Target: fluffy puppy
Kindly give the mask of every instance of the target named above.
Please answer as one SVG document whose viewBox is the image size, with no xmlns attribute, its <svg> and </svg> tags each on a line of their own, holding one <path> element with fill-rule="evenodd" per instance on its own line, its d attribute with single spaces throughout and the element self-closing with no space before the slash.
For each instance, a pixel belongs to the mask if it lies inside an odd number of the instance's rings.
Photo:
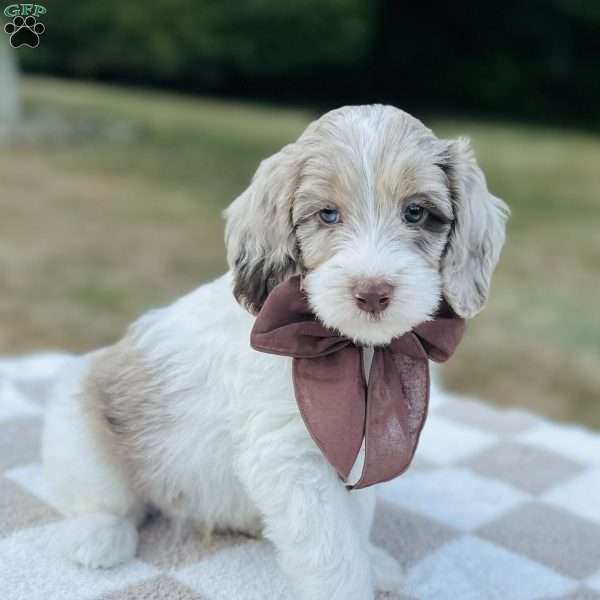
<svg viewBox="0 0 600 600">
<path fill-rule="evenodd" d="M 47 416 L 43 448 L 48 481 L 54 501 L 66 517 L 57 529 L 56 544 L 69 559 L 89 567 L 110 567 L 135 557 L 137 529 L 149 504 L 169 515 L 189 519 L 209 530 L 236 530 L 265 536 L 275 544 L 279 563 L 288 577 L 292 596 L 298 600 L 372 600 L 375 587 L 393 588 L 398 566 L 368 541 L 375 503 L 373 489 L 348 492 L 309 436 L 295 403 L 290 359 L 252 351 L 248 341 L 254 317 L 272 288 L 292 274 L 303 273 L 309 302 L 322 322 L 366 347 L 384 344 L 432 316 L 443 297 L 460 316 L 470 318 L 483 308 L 503 242 L 507 207 L 487 191 L 485 179 L 466 140 L 440 140 L 417 119 L 395 108 L 378 105 L 340 108 L 313 122 L 299 139 L 262 163 L 248 188 L 226 210 L 226 242 L 230 271 L 165 308 L 149 312 L 130 327 L 122 341 L 82 358 L 79 368 L 61 383 Z"/>
</svg>

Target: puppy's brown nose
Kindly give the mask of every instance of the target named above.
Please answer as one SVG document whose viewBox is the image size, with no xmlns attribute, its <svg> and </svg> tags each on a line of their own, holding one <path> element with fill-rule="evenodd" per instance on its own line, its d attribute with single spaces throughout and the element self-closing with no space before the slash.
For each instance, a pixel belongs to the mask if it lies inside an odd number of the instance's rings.
<svg viewBox="0 0 600 600">
<path fill-rule="evenodd" d="M 356 282 L 352 290 L 353 297 L 358 308 L 364 311 L 372 313 L 379 313 L 385 310 L 390 303 L 393 290 L 392 285 L 380 279 L 364 279 Z"/>
</svg>

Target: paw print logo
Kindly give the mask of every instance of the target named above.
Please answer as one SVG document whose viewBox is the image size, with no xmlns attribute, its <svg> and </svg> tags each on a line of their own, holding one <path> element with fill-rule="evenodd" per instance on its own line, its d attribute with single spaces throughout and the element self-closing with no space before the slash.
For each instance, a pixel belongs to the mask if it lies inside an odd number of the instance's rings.
<svg viewBox="0 0 600 600">
<path fill-rule="evenodd" d="M 31 48 L 36 48 L 39 44 L 39 36 L 45 32 L 45 26 L 34 17 L 30 15 L 25 18 L 21 16 L 17 16 L 13 18 L 12 22 L 7 23 L 4 28 L 5 32 L 10 35 L 10 44 L 15 48 L 23 46 L 27 46 Z"/>
</svg>

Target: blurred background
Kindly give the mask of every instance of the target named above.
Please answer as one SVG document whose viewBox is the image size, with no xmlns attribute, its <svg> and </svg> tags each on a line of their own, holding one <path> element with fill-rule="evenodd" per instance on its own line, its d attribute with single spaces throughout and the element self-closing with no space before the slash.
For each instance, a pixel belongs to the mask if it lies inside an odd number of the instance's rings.
<svg viewBox="0 0 600 600">
<path fill-rule="evenodd" d="M 385 102 L 407 109 L 441 136 L 470 135 L 492 192 L 506 200 L 513 210 L 507 243 L 487 309 L 472 322 L 465 341 L 443 374 L 448 387 L 502 405 L 520 406 L 558 419 L 600 428 L 600 3 L 596 0 L 510 0 L 500 3 L 405 3 L 394 0 L 239 0 L 154 0 L 150 2 L 48 0 L 41 19 L 46 28 L 38 48 L 9 48 L 9 36 L 0 31 L 0 354 L 9 355 L 56 348 L 79 352 L 115 341 L 129 322 L 146 309 L 174 299 L 225 269 L 220 212 L 248 183 L 260 160 L 295 138 L 316 115 L 343 104 Z"/>
</svg>

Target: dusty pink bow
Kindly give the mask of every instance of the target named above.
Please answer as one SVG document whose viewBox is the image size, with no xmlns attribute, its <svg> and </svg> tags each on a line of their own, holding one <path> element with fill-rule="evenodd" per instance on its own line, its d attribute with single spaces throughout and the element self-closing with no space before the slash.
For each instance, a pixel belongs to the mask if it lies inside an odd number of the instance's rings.
<svg viewBox="0 0 600 600">
<path fill-rule="evenodd" d="M 300 276 L 294 276 L 274 288 L 259 313 L 251 334 L 251 346 L 258 351 L 293 357 L 293 377 L 296 400 L 305 423 L 313 439 L 340 476 L 346 481 L 365 439 L 365 458 L 361 477 L 351 488 L 361 488 L 392 479 L 406 470 L 412 460 L 427 413 L 429 393 L 429 377 L 428 358 L 442 363 L 449 358 L 462 338 L 465 326 L 464 321 L 453 314 L 445 305 L 434 320 L 422 323 L 386 346 L 375 347 L 368 382 L 364 378 L 363 351 L 350 340 L 321 324 L 311 310 L 300 284 Z"/>
</svg>

